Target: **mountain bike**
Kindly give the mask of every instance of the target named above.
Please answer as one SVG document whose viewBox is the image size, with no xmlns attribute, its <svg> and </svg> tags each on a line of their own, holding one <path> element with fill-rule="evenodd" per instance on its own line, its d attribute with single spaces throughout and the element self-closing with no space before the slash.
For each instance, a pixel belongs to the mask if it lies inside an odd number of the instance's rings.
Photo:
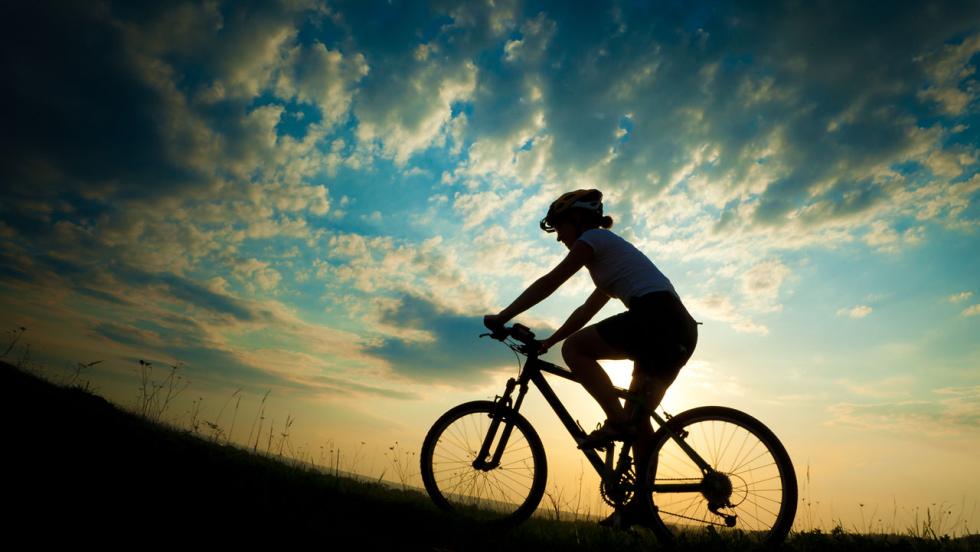
<svg viewBox="0 0 980 552">
<path fill-rule="evenodd" d="M 643 400 L 646 381 L 635 379 L 629 389 L 615 388 L 629 410 L 634 427 L 647 427 L 629 439 L 582 451 L 599 476 L 601 498 L 617 510 L 633 500 L 640 500 L 651 530 L 663 541 L 671 541 L 681 532 L 708 529 L 743 532 L 769 545 L 783 542 L 793 522 L 797 505 L 797 480 L 790 457 L 773 432 L 756 419 L 740 411 L 722 406 L 697 407 L 673 416 L 659 414 Z M 547 468 L 545 449 L 535 429 L 519 411 L 531 383 L 537 387 L 576 443 L 581 444 L 587 433 L 571 416 L 544 377 L 545 372 L 575 382 L 572 371 L 538 358 L 540 345 L 528 327 L 516 324 L 485 335 L 503 342 L 518 354 L 519 376 L 508 380 L 503 394 L 490 401 L 467 402 L 449 410 L 436 421 L 426 435 L 419 458 L 424 486 L 437 507 L 478 523 L 513 525 L 524 521 L 535 511 L 545 491 Z M 527 358 L 520 370 L 520 355 Z M 658 425 L 654 433 L 650 420 Z"/>
</svg>

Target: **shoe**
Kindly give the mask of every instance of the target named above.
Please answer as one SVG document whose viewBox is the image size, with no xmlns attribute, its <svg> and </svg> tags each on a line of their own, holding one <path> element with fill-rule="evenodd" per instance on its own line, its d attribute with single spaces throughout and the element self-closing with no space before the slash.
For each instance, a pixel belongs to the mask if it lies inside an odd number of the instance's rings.
<svg viewBox="0 0 980 552">
<path fill-rule="evenodd" d="M 635 525 L 642 526 L 648 526 L 646 518 L 635 503 L 632 502 L 620 509 L 617 509 L 608 517 L 598 522 L 602 526 L 615 529 L 626 530 Z"/>
<path fill-rule="evenodd" d="M 587 449 L 604 448 L 613 441 L 621 441 L 634 437 L 637 433 L 636 428 L 626 422 L 613 422 L 607 419 L 602 426 L 589 434 L 585 438 L 578 446 L 579 449 Z"/>
<path fill-rule="evenodd" d="M 599 525 L 604 527 L 616 529 L 625 529 L 629 527 L 623 527 L 624 515 L 618 510 L 616 510 L 606 518 L 598 522 Z"/>
</svg>

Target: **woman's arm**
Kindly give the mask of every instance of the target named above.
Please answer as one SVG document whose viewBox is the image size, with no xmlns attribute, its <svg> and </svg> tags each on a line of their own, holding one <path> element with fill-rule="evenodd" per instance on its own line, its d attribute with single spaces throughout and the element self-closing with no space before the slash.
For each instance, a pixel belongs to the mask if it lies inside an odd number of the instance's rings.
<svg viewBox="0 0 980 552">
<path fill-rule="evenodd" d="M 496 315 L 489 315 L 485 317 L 485 324 L 502 325 L 516 316 L 532 307 L 549 296 L 574 274 L 586 264 L 592 260 L 593 252 L 592 247 L 580 241 L 575 243 L 569 253 L 556 267 L 529 286 L 512 304 Z"/>
<path fill-rule="evenodd" d="M 550 348 L 555 344 L 563 340 L 583 327 L 596 315 L 609 300 L 610 298 L 607 294 L 597 288 L 590 296 L 585 303 L 572 312 L 564 324 L 550 337 L 541 342 L 542 352 Z"/>
</svg>

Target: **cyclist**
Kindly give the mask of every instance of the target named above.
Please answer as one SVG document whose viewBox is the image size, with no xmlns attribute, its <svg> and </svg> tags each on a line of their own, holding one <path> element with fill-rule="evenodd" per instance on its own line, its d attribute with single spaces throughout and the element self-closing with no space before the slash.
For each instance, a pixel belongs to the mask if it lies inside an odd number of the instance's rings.
<svg viewBox="0 0 980 552">
<path fill-rule="evenodd" d="M 634 361 L 632 392 L 642 392 L 649 407 L 655 407 L 694 351 L 697 341 L 697 324 L 687 311 L 670 281 L 646 256 L 626 240 L 611 231 L 613 219 L 603 215 L 602 192 L 590 189 L 565 193 L 552 203 L 539 225 L 544 231 L 557 234 L 557 239 L 569 249 L 569 253 L 556 267 L 533 283 L 500 313 L 485 315 L 484 322 L 488 328 L 496 329 L 549 296 L 583 266 L 588 269 L 596 288 L 586 301 L 574 311 L 556 332 L 541 342 L 541 354 L 563 340 L 562 356 L 576 378 L 597 401 L 607 417 L 603 425 L 579 444 L 579 448 L 599 448 L 613 441 L 633 436 L 642 429 L 652 430 L 647 422 L 645 428 L 630 427 L 629 414 L 620 402 L 609 377 L 597 361 L 601 359 L 630 359 Z M 611 298 L 620 299 L 629 310 L 586 327 L 588 323 Z"/>
</svg>

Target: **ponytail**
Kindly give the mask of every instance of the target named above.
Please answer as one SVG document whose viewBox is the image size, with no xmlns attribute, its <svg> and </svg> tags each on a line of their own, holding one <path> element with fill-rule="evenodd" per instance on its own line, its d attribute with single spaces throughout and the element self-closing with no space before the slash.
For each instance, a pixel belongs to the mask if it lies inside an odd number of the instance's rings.
<svg viewBox="0 0 980 552">
<path fill-rule="evenodd" d="M 603 216 L 599 223 L 599 227 L 606 229 L 608 229 L 612 227 L 614 223 L 612 216 Z"/>
</svg>

